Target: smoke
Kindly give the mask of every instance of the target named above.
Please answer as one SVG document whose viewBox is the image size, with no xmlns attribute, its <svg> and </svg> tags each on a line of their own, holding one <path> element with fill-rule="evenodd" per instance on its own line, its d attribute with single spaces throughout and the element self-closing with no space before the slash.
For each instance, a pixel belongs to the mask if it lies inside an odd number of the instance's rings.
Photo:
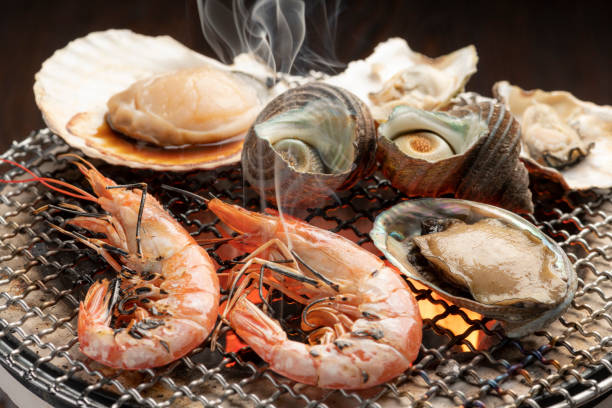
<svg viewBox="0 0 612 408">
<path fill-rule="evenodd" d="M 302 74 L 310 70 L 331 71 L 343 67 L 335 55 L 334 46 L 336 37 L 337 19 L 340 12 L 340 0 L 313 0 L 306 2 L 302 0 L 257 0 L 248 8 L 245 0 L 233 0 L 230 8 L 220 0 L 198 0 L 198 8 L 203 34 L 221 61 L 230 64 L 236 55 L 247 52 L 256 55 L 275 72 Z M 310 43 L 316 44 L 313 48 Z"/>
</svg>

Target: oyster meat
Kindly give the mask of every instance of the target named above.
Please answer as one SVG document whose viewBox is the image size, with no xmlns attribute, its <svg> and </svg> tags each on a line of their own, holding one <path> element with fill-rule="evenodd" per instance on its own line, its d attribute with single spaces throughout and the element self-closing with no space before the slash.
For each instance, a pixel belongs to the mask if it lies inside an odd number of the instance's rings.
<svg viewBox="0 0 612 408">
<path fill-rule="evenodd" d="M 392 38 L 378 45 L 372 54 L 364 60 L 350 62 L 345 71 L 338 75 L 328 78 L 325 82 L 348 89 L 366 102 L 371 109 L 374 120 L 385 121 L 395 106 L 404 105 L 426 110 L 440 109 L 447 105 L 452 97 L 462 91 L 469 78 L 475 73 L 478 59 L 475 47 L 471 45 L 444 56 L 431 58 L 413 51 L 402 38 Z"/>
<path fill-rule="evenodd" d="M 378 156 L 383 172 L 393 185 L 409 196 L 422 196 L 435 197 L 452 194 L 456 197 L 497 205 L 516 212 L 529 212 L 533 211 L 527 171 L 519 159 L 520 147 L 520 132 L 518 123 L 503 105 L 488 100 L 456 107 L 446 112 L 432 112 L 404 106 L 396 107 L 387 121 L 379 127 Z"/>
<path fill-rule="evenodd" d="M 556 182 L 565 191 L 582 191 L 592 189 L 612 187 L 612 110 L 612 106 L 599 106 L 589 102 L 581 101 L 568 92 L 560 91 L 547 92 L 540 90 L 526 91 L 505 81 L 494 84 L 493 94 L 507 106 L 521 124 L 523 148 L 522 156 L 532 175 Z"/>
<path fill-rule="evenodd" d="M 401 203 L 382 213 L 377 217 L 370 235 L 374 243 L 394 265 L 409 277 L 431 288 L 453 304 L 473 310 L 485 316 L 501 320 L 509 337 L 520 337 L 543 327 L 555 319 L 569 306 L 577 287 L 577 276 L 568 258 L 558 245 L 534 226 L 515 214 L 489 205 L 454 199 L 422 199 Z"/>
<path fill-rule="evenodd" d="M 44 62 L 36 77 L 34 88 L 36 102 L 48 127 L 73 147 L 92 157 L 100 158 L 112 164 L 151 169 L 181 171 L 199 168 L 212 168 L 239 161 L 244 136 L 250 125 L 267 100 L 276 92 L 276 88 L 268 89 L 264 84 L 273 75 L 268 68 L 247 54 L 238 55 L 231 67 L 195 52 L 167 36 L 151 37 L 137 34 L 127 30 L 108 30 L 93 33 L 73 41 Z M 114 128 L 130 136 L 126 137 L 110 128 L 105 120 L 110 107 L 110 122 Z M 211 85 L 212 89 L 204 92 L 203 88 Z"/>
<path fill-rule="evenodd" d="M 309 205 L 320 204 L 320 200 L 333 195 L 335 191 L 348 189 L 373 170 L 376 160 L 376 129 L 367 107 L 356 97 L 346 90 L 322 83 L 312 83 L 288 90 L 270 102 L 259 115 L 246 138 L 242 156 L 242 165 L 244 178 L 263 196 L 280 207 L 304 207 Z"/>
</svg>

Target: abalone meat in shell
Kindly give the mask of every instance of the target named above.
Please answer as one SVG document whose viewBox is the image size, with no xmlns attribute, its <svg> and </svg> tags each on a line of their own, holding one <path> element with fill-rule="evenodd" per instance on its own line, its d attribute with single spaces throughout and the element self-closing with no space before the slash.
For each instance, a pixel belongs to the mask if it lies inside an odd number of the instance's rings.
<svg viewBox="0 0 612 408">
<path fill-rule="evenodd" d="M 377 217 L 370 235 L 374 243 L 394 265 L 409 277 L 431 288 L 453 304 L 501 321 L 509 337 L 521 337 L 543 327 L 558 317 L 569 306 L 577 287 L 577 276 L 568 258 L 560 247 L 533 225 L 511 212 L 492 206 L 463 200 L 449 199 L 421 199 L 401 203 L 382 213 Z"/>
<path fill-rule="evenodd" d="M 260 114 L 246 137 L 242 157 L 243 177 L 265 198 L 280 207 L 306 207 L 332 195 L 335 191 L 348 189 L 373 170 L 376 160 L 376 127 L 367 107 L 355 96 L 346 90 L 322 83 L 315 82 L 288 90 L 271 101 Z"/>
<path fill-rule="evenodd" d="M 267 100 L 277 91 L 264 85 L 273 76 L 268 67 L 246 54 L 238 55 L 231 66 L 199 54 L 167 36 L 149 37 L 126 30 L 108 30 L 93 33 L 73 41 L 44 62 L 36 77 L 34 88 L 36 102 L 48 127 L 73 147 L 92 157 L 100 158 L 110 163 L 138 168 L 179 171 L 212 168 L 239 161 L 244 135 Z M 112 129 L 106 121 L 108 116 Z"/>
<path fill-rule="evenodd" d="M 494 84 L 493 91 L 495 97 L 504 103 L 521 124 L 523 148 L 522 157 L 534 178 L 543 177 L 550 181 L 554 181 L 566 191 L 583 191 L 593 189 L 609 189 L 612 185 L 612 106 L 599 106 L 589 102 L 581 101 L 568 92 L 560 91 L 524 90 L 505 81 Z"/>
<path fill-rule="evenodd" d="M 400 38 L 392 38 L 377 45 L 373 53 L 365 59 L 351 62 L 344 72 L 326 79 L 326 83 L 342 87 L 352 92 L 368 104 L 375 120 L 380 122 L 386 120 L 394 107 L 404 105 L 426 110 L 436 110 L 445 107 L 453 96 L 461 92 L 469 79 L 476 71 L 478 59 L 475 47 L 471 45 L 437 58 L 431 58 L 411 50 L 406 41 Z"/>
<path fill-rule="evenodd" d="M 379 127 L 378 156 L 383 172 L 393 186 L 410 196 L 438 197 L 451 194 L 456 197 L 496 205 L 517 212 L 525 213 L 533 211 L 527 171 L 519 159 L 520 147 L 520 131 L 518 123 L 504 106 L 491 100 L 455 107 L 445 112 L 432 112 L 404 106 L 396 107 L 387 121 Z"/>
</svg>

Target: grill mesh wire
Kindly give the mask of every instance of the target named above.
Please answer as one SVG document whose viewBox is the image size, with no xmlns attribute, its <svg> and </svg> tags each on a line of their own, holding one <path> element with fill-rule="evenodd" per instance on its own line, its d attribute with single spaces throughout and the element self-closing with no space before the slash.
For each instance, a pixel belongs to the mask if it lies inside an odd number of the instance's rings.
<svg viewBox="0 0 612 408">
<path fill-rule="evenodd" d="M 61 225 L 69 215 L 48 211 L 34 217 L 31 211 L 47 203 L 75 202 L 36 183 L 0 185 L 0 362 L 32 390 L 59 403 L 80 406 L 288 406 L 485 406 L 576 406 L 612 388 L 612 365 L 610 361 L 612 315 L 612 195 L 608 193 L 569 212 L 540 204 L 533 221 L 565 249 L 579 274 L 579 289 L 570 309 L 551 326 L 519 341 L 505 338 L 487 321 L 471 320 L 463 311 L 431 296 L 431 291 L 412 288 L 419 301 L 443 306 L 441 314 L 424 320 L 424 342 L 415 365 L 392 383 L 361 392 L 331 391 L 297 384 L 273 373 L 247 348 L 235 353 L 210 352 L 208 343 L 167 367 L 130 372 L 110 369 L 91 361 L 79 352 L 76 334 L 78 304 L 89 284 L 109 271 L 105 261 L 47 226 L 46 220 Z M 154 195 L 198 238 L 220 237 L 220 223 L 197 202 L 159 188 L 164 183 L 204 195 L 210 192 L 221 199 L 257 210 L 261 200 L 250 191 L 245 196 L 239 167 L 182 175 L 129 170 L 98 163 L 100 171 L 119 183 L 145 181 Z M 367 234 L 376 215 L 403 198 L 385 179 L 375 175 L 323 207 L 309 210 L 301 216 L 313 224 L 339 232 L 375 252 Z M 1 157 L 17 160 L 41 175 L 58 178 L 84 187 L 83 178 L 73 166 L 56 156 L 71 151 L 60 139 L 44 129 L 15 145 Z M 449 315 L 458 316 L 470 325 L 464 332 L 454 335 L 440 324 Z M 228 244 L 217 244 L 208 251 L 224 270 L 230 266 Z M 22 171 L 1 164 L 0 172 L 7 179 L 29 178 Z M 484 350 L 477 350 L 465 337 L 476 330 L 484 337 Z M 79 202 L 87 211 L 99 211 L 95 206 Z"/>
</svg>

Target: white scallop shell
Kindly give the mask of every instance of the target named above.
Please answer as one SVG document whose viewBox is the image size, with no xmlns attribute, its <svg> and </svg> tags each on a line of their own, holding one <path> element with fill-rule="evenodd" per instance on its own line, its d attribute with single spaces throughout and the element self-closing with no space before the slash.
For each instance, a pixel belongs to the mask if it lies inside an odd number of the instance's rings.
<svg viewBox="0 0 612 408">
<path fill-rule="evenodd" d="M 240 151 L 220 162 L 196 163 L 176 165 L 160 164 L 153 161 L 131 161 L 92 145 L 88 142 L 87 135 L 94 134 L 103 123 L 108 99 L 138 80 L 154 75 L 186 68 L 193 68 L 208 64 L 223 70 L 238 70 L 263 80 L 271 75 L 267 67 L 248 55 L 239 55 L 231 67 L 197 53 L 168 36 L 153 37 L 137 34 L 129 30 L 112 30 L 94 32 L 71 42 L 44 62 L 41 69 L 35 76 L 34 92 L 36 102 L 48 127 L 73 147 L 81 150 L 89 156 L 102 159 L 110 163 L 139 168 L 180 171 L 198 168 L 212 168 L 240 160 Z M 67 126 L 72 118 L 83 112 L 82 119 L 77 127 L 71 129 Z"/>
<path fill-rule="evenodd" d="M 536 103 L 546 105 L 553 109 L 556 113 L 566 124 L 575 129 L 586 144 L 594 143 L 594 147 L 584 159 L 576 164 L 558 171 L 567 184 L 570 190 L 588 190 L 594 188 L 606 189 L 612 187 L 612 105 L 599 106 L 593 103 L 579 100 L 569 92 L 563 91 L 552 91 L 534 90 L 526 91 L 505 81 L 501 81 L 495 84 L 493 88 L 494 95 L 504 103 L 520 122 L 524 113 L 528 107 Z M 539 166 L 552 172 L 557 172 L 557 170 L 534 163 L 532 165 Z M 530 158 L 524 148 L 522 154 Z"/>
<path fill-rule="evenodd" d="M 421 109 L 429 110 L 440 109 L 447 105 L 452 97 L 462 91 L 469 78 L 475 73 L 478 60 L 477 52 L 473 45 L 467 46 L 451 53 L 435 58 L 431 58 L 411 50 L 406 41 L 400 38 L 392 38 L 377 45 L 373 53 L 364 60 L 350 62 L 346 70 L 338 75 L 327 78 L 324 82 L 345 88 L 354 93 L 366 103 L 371 110 L 374 118 L 378 121 L 386 120 L 393 107 L 402 104 Z M 433 75 L 422 78 L 415 78 L 415 81 L 427 82 L 431 79 L 432 83 L 419 83 L 417 88 L 423 87 L 435 90 L 435 94 L 428 94 L 418 89 L 409 92 L 401 98 L 381 105 L 375 104 L 370 95 L 381 91 L 386 84 L 403 71 L 419 67 L 428 67 Z"/>
</svg>

